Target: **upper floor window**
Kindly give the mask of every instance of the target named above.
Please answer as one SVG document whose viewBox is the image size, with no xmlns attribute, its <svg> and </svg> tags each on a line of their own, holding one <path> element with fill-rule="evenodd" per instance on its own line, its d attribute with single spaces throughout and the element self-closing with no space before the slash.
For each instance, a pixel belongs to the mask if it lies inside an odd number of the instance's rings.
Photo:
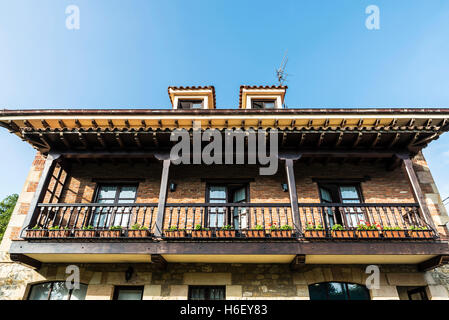
<svg viewBox="0 0 449 320">
<path fill-rule="evenodd" d="M 32 285 L 28 298 L 28 300 L 84 300 L 86 295 L 87 289 L 87 285 L 81 283 L 79 289 L 67 289 L 66 284 L 63 280 L 58 282 L 48 282 Z"/>
<path fill-rule="evenodd" d="M 225 286 L 189 286 L 188 295 L 188 299 L 191 300 L 225 300 Z"/>
<path fill-rule="evenodd" d="M 273 98 L 273 100 L 269 99 L 263 100 L 252 100 L 252 109 L 275 109 L 276 107 L 276 102 Z"/>
<path fill-rule="evenodd" d="M 323 282 L 325 283 L 320 283 L 309 285 L 309 292 L 310 300 L 370 300 L 370 295 L 368 290 L 365 286 L 357 284 L 337 282 Z"/>
<path fill-rule="evenodd" d="M 202 109 L 203 107 L 203 100 L 179 100 L 178 103 L 178 109 Z"/>
</svg>

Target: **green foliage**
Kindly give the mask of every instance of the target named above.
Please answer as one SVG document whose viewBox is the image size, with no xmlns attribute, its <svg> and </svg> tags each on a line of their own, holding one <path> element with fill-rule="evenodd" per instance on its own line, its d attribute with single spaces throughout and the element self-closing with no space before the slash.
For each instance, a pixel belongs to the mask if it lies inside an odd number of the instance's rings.
<svg viewBox="0 0 449 320">
<path fill-rule="evenodd" d="M 85 226 L 81 229 L 84 230 L 94 230 L 94 227 L 91 225 L 87 226 Z"/>
<path fill-rule="evenodd" d="M 308 223 L 307 228 L 306 226 L 306 230 L 312 230 L 310 231 L 317 230 L 324 230 L 324 227 L 323 226 L 319 224 L 314 226 L 314 225 L 311 224 L 313 223 Z"/>
<path fill-rule="evenodd" d="M 292 226 L 288 225 L 284 225 L 280 227 L 280 230 L 288 230 L 286 231 L 291 230 L 294 228 Z"/>
<path fill-rule="evenodd" d="M 394 230 L 394 231 L 398 230 L 402 230 L 402 228 L 400 227 L 389 227 L 387 226 L 382 229 L 386 231 Z"/>
<path fill-rule="evenodd" d="M 122 230 L 122 227 L 120 226 L 112 226 L 111 225 L 110 230 Z"/>
<path fill-rule="evenodd" d="M 195 224 L 195 230 L 198 231 L 203 231 L 201 230 L 205 231 L 207 231 L 210 229 L 208 228 L 203 228 L 201 224 L 197 224 L 196 226 Z"/>
<path fill-rule="evenodd" d="M 10 219 L 12 213 L 16 204 L 18 198 L 18 194 L 12 194 L 4 199 L 4 200 L 0 202 L 0 241 L 1 241 L 5 232 Z"/>
<path fill-rule="evenodd" d="M 412 226 L 408 229 L 413 230 L 428 230 L 428 227 L 424 226 L 420 227 L 421 226 Z"/>
<path fill-rule="evenodd" d="M 141 226 L 141 225 L 137 223 L 135 224 L 132 226 L 131 225 L 131 230 L 147 230 L 148 228 L 144 226 Z"/>
<path fill-rule="evenodd" d="M 357 230 L 361 231 L 362 230 L 377 230 L 381 227 L 377 225 L 365 224 L 360 224 L 357 226 Z"/>
<path fill-rule="evenodd" d="M 335 224 L 332 226 L 332 230 L 334 231 L 338 231 L 345 230 L 343 226 L 340 224 Z"/>
<path fill-rule="evenodd" d="M 221 230 L 234 230 L 234 228 L 230 225 L 224 225 L 222 228 L 221 226 Z"/>
<path fill-rule="evenodd" d="M 30 229 L 33 230 L 41 230 L 42 228 L 40 226 L 36 225 Z"/>
<path fill-rule="evenodd" d="M 256 225 L 255 228 L 255 230 L 264 230 L 264 227 L 260 225 Z"/>
</svg>

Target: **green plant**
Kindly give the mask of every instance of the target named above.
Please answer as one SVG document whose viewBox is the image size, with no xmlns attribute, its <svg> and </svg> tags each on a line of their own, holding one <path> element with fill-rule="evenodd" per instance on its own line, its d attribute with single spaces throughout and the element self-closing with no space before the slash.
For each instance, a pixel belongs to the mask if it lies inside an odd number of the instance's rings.
<svg viewBox="0 0 449 320">
<path fill-rule="evenodd" d="M 210 229 L 208 228 L 203 228 L 201 224 L 197 224 L 196 226 L 195 224 L 195 230 L 198 231 L 203 231 L 201 230 L 207 231 Z"/>
<path fill-rule="evenodd" d="M 59 226 L 53 226 L 47 229 L 52 230 L 62 230 L 60 229 L 64 230 L 68 230 L 70 228 L 66 227 L 63 228 Z"/>
<path fill-rule="evenodd" d="M 410 226 L 409 229 L 412 230 L 428 230 L 428 227 L 426 226 L 420 226 L 422 227 L 418 226 Z"/>
<path fill-rule="evenodd" d="M 175 226 L 172 226 L 167 230 L 172 231 L 176 231 L 179 229 Z"/>
<path fill-rule="evenodd" d="M 132 226 L 131 227 L 132 230 L 148 230 L 148 228 L 137 223 Z"/>
<path fill-rule="evenodd" d="M 36 225 L 30 229 L 33 230 L 41 230 L 42 228 L 40 226 Z"/>
<path fill-rule="evenodd" d="M 261 225 L 256 225 L 255 228 L 255 230 L 264 230 L 264 227 Z"/>
<path fill-rule="evenodd" d="M 122 227 L 120 226 L 112 226 L 108 229 L 113 230 L 122 230 Z"/>
<path fill-rule="evenodd" d="M 280 227 L 280 230 L 286 230 L 284 231 L 293 230 L 293 227 L 289 225 L 284 225 Z"/>
<path fill-rule="evenodd" d="M 324 228 L 323 226 L 319 224 L 314 226 L 314 225 L 311 224 L 313 223 L 308 223 L 307 228 L 306 226 L 306 230 L 310 230 L 311 231 L 316 230 L 320 231 L 325 229 Z"/>
<path fill-rule="evenodd" d="M 275 224 L 277 223 L 273 223 L 270 227 L 270 230 L 275 231 L 275 230 L 279 230 L 279 227 Z"/>
<path fill-rule="evenodd" d="M 0 202 L 0 241 L 1 241 L 6 230 L 13 211 L 15 206 L 17 202 L 18 196 L 17 194 L 12 194 L 4 199 L 4 200 Z"/>
<path fill-rule="evenodd" d="M 402 230 L 402 228 L 400 227 L 387 227 L 389 226 L 385 227 L 382 229 L 386 231 L 395 230 Z"/>
<path fill-rule="evenodd" d="M 221 227 L 221 230 L 235 230 L 233 229 L 235 228 L 230 225 L 223 225 L 225 226 Z"/>
<path fill-rule="evenodd" d="M 91 225 L 87 226 L 85 226 L 81 229 L 84 230 L 94 230 L 94 227 Z"/>
<path fill-rule="evenodd" d="M 334 231 L 341 231 L 346 229 L 340 224 L 334 224 L 331 229 Z"/>
</svg>

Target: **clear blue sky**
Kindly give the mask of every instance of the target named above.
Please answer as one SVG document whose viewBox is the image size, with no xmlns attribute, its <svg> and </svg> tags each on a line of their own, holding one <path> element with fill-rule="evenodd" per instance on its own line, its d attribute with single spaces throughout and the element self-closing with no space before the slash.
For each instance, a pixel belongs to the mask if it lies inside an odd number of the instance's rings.
<svg viewBox="0 0 449 320">
<path fill-rule="evenodd" d="M 169 108 L 167 85 L 215 85 L 217 94 L 217 107 L 222 108 L 237 107 L 240 84 L 275 84 L 274 71 L 287 49 L 289 60 L 286 71 L 290 74 L 286 104 L 293 107 L 449 107 L 449 0 L 410 1 L 351 0 L 291 1 L 191 1 L 47 0 L 1 0 L 0 5 L 0 108 Z M 33 149 L 4 130 L 0 130 L 0 150 L 4 150 L 0 162 L 0 198 L 14 192 L 20 192 L 34 153 Z M 430 146 L 425 152 L 442 195 L 449 196 L 449 133 Z M 380 30 L 368 30 L 365 26 L 365 8 L 372 3 L 380 8 Z M 70 3 L 80 7 L 80 30 L 67 30 L 65 9 Z"/>
</svg>

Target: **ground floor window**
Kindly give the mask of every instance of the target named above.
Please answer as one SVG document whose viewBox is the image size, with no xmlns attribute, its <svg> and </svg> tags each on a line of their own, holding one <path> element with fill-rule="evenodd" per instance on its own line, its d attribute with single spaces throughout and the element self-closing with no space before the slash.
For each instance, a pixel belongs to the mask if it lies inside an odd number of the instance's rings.
<svg viewBox="0 0 449 320">
<path fill-rule="evenodd" d="M 428 300 L 428 297 L 426 291 L 426 287 L 422 286 L 417 286 L 419 287 L 413 286 L 398 286 L 397 289 L 400 300 Z"/>
<path fill-rule="evenodd" d="M 67 289 L 66 283 L 63 280 L 58 282 L 48 282 L 32 285 L 28 298 L 28 300 L 84 300 L 86 295 L 87 289 L 87 285 L 81 283 L 79 289 Z"/>
<path fill-rule="evenodd" d="M 225 300 L 225 286 L 189 286 L 188 295 L 188 299 L 191 300 Z"/>
<path fill-rule="evenodd" d="M 142 286 L 115 286 L 114 291 L 113 300 L 142 300 L 144 287 Z"/>
<path fill-rule="evenodd" d="M 365 286 L 357 284 L 346 283 L 338 282 L 327 282 L 323 283 L 320 283 L 309 285 L 309 294 L 311 300 L 370 300 L 370 295 L 368 290 Z"/>
</svg>

